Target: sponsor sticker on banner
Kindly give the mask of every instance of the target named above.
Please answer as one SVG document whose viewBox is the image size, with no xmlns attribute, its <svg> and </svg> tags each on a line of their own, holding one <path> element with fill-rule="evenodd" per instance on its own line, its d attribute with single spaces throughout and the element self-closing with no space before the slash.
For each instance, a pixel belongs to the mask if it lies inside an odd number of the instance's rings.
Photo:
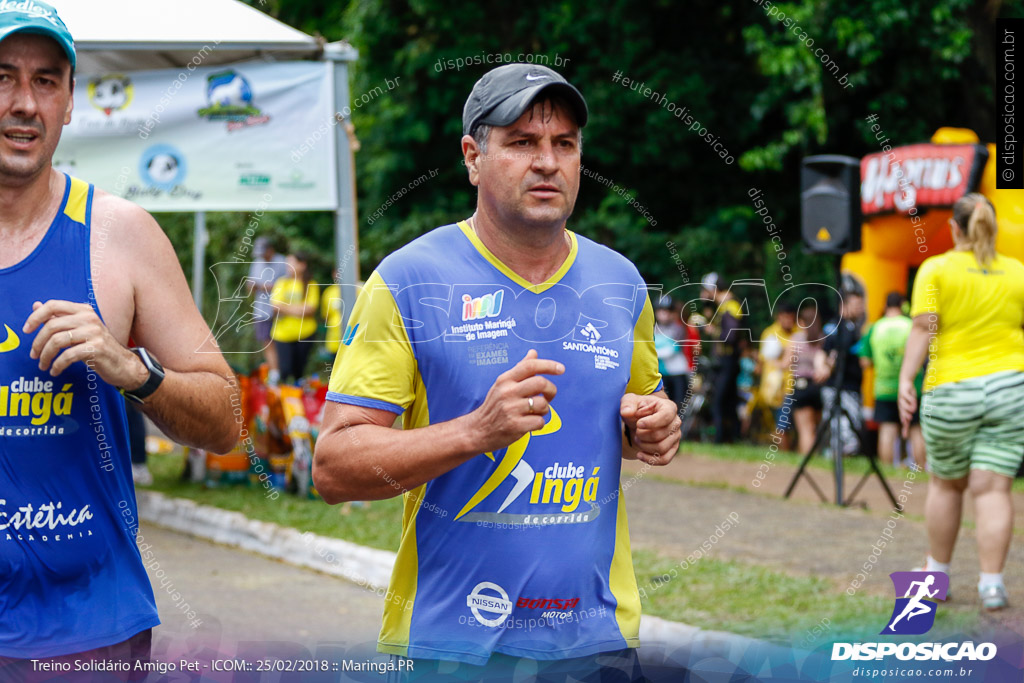
<svg viewBox="0 0 1024 683">
<path fill-rule="evenodd" d="M 120 74 L 110 74 L 89 80 L 88 87 L 88 94 L 89 100 L 93 107 L 103 112 L 108 118 L 115 111 L 119 112 L 128 108 L 133 100 L 134 90 L 130 77 Z"/>
<path fill-rule="evenodd" d="M 334 126 L 300 158 L 293 159 L 290 151 L 333 120 L 335 105 L 330 63 L 303 61 L 299 62 L 248 62 L 225 66 L 127 72 L 79 73 L 75 101 L 71 123 L 65 127 L 54 160 L 55 167 L 108 191 L 114 191 L 151 211 L 252 211 L 270 206 L 273 211 L 335 209 L 337 201 Z M 130 169 L 127 180 L 119 180 L 124 168 Z"/>
<path fill-rule="evenodd" d="M 207 106 L 198 111 L 198 115 L 211 121 L 227 121 L 227 131 L 237 130 L 243 127 L 264 124 L 270 122 L 270 116 L 265 114 L 253 103 L 253 91 L 247 79 L 235 70 L 227 70 L 212 74 L 207 77 Z"/>
</svg>

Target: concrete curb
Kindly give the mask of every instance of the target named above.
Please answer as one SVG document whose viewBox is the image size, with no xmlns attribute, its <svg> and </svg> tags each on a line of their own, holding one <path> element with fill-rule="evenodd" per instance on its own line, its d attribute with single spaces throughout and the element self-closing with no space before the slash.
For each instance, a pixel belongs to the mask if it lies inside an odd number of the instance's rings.
<svg viewBox="0 0 1024 683">
<path fill-rule="evenodd" d="M 325 537 L 270 523 L 250 519 L 239 513 L 199 504 L 191 500 L 169 497 L 157 492 L 138 490 L 137 497 L 140 519 L 188 535 L 235 547 L 346 579 L 374 591 L 386 591 L 395 559 L 395 553 L 362 546 L 339 539 Z"/>
<path fill-rule="evenodd" d="M 343 578 L 382 595 L 386 593 L 396 555 L 392 552 L 370 548 L 339 539 L 322 536 L 270 523 L 250 519 L 242 514 L 151 491 L 136 490 L 140 520 L 188 535 L 239 548 L 300 566 Z M 707 631 L 696 627 L 651 616 L 641 616 L 640 640 L 673 648 L 698 649 L 712 649 L 723 654 L 741 652 L 754 645 L 765 646 L 762 642 L 725 632 Z"/>
</svg>

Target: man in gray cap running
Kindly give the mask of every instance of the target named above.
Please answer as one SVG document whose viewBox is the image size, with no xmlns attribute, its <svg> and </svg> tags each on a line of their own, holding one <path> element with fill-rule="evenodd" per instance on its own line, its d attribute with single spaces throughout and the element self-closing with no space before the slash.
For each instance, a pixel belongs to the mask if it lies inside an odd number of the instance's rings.
<svg viewBox="0 0 1024 683">
<path fill-rule="evenodd" d="M 327 503 L 406 496 L 403 532 L 377 649 L 395 656 L 394 667 L 407 680 L 444 673 L 452 680 L 538 675 L 595 680 L 612 670 L 622 680 L 637 680 L 640 607 L 619 480 L 623 457 L 665 466 L 675 455 L 680 437 L 676 407 L 662 389 L 653 340 L 654 316 L 643 279 L 628 259 L 565 228 L 579 190 L 582 127 L 589 116 L 582 94 L 555 71 L 530 64 L 510 64 L 490 71 L 477 82 L 464 108 L 462 149 L 470 183 L 478 189 L 477 209 L 469 219 L 433 230 L 386 257 L 368 280 L 352 313 L 330 384 L 329 401 L 315 454 L 314 483 Z M 404 430 L 390 429 L 397 415 L 403 415 Z"/>
</svg>

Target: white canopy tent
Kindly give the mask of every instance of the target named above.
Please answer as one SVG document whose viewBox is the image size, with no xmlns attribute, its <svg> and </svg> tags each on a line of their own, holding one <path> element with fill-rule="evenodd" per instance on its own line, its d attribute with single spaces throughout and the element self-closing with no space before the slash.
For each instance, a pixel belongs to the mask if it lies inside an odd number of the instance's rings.
<svg viewBox="0 0 1024 683">
<path fill-rule="evenodd" d="M 236 0 L 177 0 L 172 3 L 160 0 L 47 0 L 56 8 L 75 40 L 79 72 L 128 71 L 183 67 L 204 49 L 203 63 L 212 66 L 257 59 L 280 61 L 315 59 L 332 64 L 335 118 L 341 123 L 341 112 L 349 112 L 348 63 L 358 59 L 358 52 L 346 42 L 329 43 L 292 28 L 261 12 Z M 338 185 L 335 212 L 335 261 L 339 268 L 356 246 L 352 152 L 348 136 L 334 126 L 333 158 Z M 194 246 L 193 289 L 197 304 L 201 306 L 201 295 L 205 272 L 205 248 L 208 238 L 205 227 L 205 213 L 197 211 Z M 341 268 L 342 286 L 345 314 L 352 308 L 357 268 Z"/>
</svg>

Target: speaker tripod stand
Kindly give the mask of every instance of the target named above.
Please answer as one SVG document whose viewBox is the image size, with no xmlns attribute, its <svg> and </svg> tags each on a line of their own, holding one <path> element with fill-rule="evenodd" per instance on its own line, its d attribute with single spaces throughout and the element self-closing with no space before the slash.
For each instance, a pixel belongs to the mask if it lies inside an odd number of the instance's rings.
<svg viewBox="0 0 1024 683">
<path fill-rule="evenodd" d="M 868 454 L 869 469 L 853 489 L 848 498 L 844 498 L 844 457 L 842 445 L 842 422 L 844 418 L 848 420 L 859 446 L 863 447 L 864 439 L 863 428 L 860 422 L 841 401 L 841 386 L 849 353 L 845 345 L 839 345 L 837 360 L 831 380 L 832 391 L 824 406 L 822 419 L 817 429 L 814 443 L 803 459 L 797 471 L 788 486 L 783 498 L 790 497 L 800 477 L 804 475 L 823 503 L 829 500 L 810 475 L 806 468 L 809 462 L 825 441 L 825 433 L 829 434 L 829 443 L 833 461 L 833 472 L 835 483 L 835 505 L 847 507 L 852 505 L 857 494 L 872 474 L 876 475 L 884 490 L 895 508 L 901 508 L 877 464 L 877 456 Z"/>
</svg>

